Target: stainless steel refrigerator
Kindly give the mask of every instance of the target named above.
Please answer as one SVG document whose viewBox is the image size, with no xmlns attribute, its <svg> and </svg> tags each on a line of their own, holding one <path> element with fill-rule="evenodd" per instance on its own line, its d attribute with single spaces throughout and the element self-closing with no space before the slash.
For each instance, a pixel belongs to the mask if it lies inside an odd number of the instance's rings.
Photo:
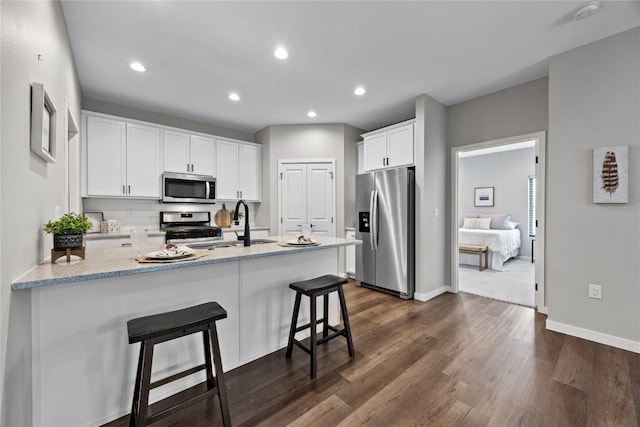
<svg viewBox="0 0 640 427">
<path fill-rule="evenodd" d="M 404 299 L 413 299 L 415 283 L 415 249 L 414 192 L 415 184 L 413 168 L 398 168 L 356 175 L 356 238 L 364 242 L 356 247 L 356 280 L 359 285 L 395 294 Z"/>
</svg>

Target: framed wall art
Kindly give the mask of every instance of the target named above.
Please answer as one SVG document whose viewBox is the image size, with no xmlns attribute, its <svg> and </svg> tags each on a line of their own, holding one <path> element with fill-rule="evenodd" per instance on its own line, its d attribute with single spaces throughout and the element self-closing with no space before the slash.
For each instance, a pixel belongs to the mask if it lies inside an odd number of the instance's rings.
<svg viewBox="0 0 640 427">
<path fill-rule="evenodd" d="M 83 216 L 84 216 L 90 221 L 92 226 L 86 233 L 101 233 L 101 224 L 103 220 L 104 222 L 104 217 L 103 212 L 83 212 Z"/>
<path fill-rule="evenodd" d="M 30 149 L 46 162 L 55 162 L 56 138 L 56 122 L 57 116 L 55 106 L 44 88 L 43 84 L 34 82 L 31 91 L 31 128 Z"/>
<path fill-rule="evenodd" d="M 474 207 L 494 207 L 494 187 L 478 187 L 474 189 Z"/>
<path fill-rule="evenodd" d="M 593 203 L 628 203 L 628 158 L 629 146 L 605 146 L 594 148 L 593 154 Z"/>
</svg>

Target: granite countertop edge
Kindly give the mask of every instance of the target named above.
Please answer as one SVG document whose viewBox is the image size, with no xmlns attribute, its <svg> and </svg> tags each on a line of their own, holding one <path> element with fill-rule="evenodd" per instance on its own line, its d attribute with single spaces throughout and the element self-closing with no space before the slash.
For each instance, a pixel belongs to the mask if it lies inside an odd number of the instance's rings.
<svg viewBox="0 0 640 427">
<path fill-rule="evenodd" d="M 171 263 L 143 264 L 138 263 L 129 258 L 117 260 L 129 264 L 109 271 L 99 271 L 75 274 L 63 276 L 34 279 L 28 278 L 39 269 L 44 269 L 58 265 L 63 269 L 66 264 L 50 264 L 42 263 L 11 283 L 11 290 L 22 290 L 94 280 L 140 274 L 159 271 L 170 270 L 245 260 L 310 251 L 360 244 L 363 242 L 357 240 L 333 239 L 331 242 L 322 243 L 318 246 L 296 247 L 287 247 L 277 246 L 277 249 L 267 247 L 263 249 L 272 249 L 267 251 L 252 253 L 232 253 L 215 258 L 208 256 L 195 260 Z M 235 249 L 249 249 L 240 247 Z M 220 251 L 224 249 L 216 249 Z"/>
</svg>

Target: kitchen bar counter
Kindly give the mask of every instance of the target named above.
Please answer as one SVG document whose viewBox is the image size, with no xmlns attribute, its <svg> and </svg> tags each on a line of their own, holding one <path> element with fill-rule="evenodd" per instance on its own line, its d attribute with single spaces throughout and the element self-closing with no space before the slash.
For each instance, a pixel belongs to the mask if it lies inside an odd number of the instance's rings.
<svg viewBox="0 0 640 427">
<path fill-rule="evenodd" d="M 17 290 L 113 277 L 157 271 L 179 269 L 200 265 L 204 265 L 277 255 L 335 247 L 353 245 L 355 241 L 338 238 L 313 237 L 321 242 L 321 246 L 295 247 L 286 247 L 280 246 L 276 243 L 260 244 L 247 247 L 226 247 L 201 252 L 206 253 L 205 257 L 195 260 L 170 263 L 139 263 L 134 260 L 136 249 L 129 247 L 117 247 L 92 251 L 88 249 L 85 260 L 74 257 L 70 263 L 65 263 L 63 257 L 52 265 L 48 260 L 33 269 L 12 283 L 12 290 Z M 270 240 L 278 241 L 290 238 L 291 236 L 284 237 L 272 236 Z M 161 249 L 162 248 L 148 248 L 148 251 Z"/>
<path fill-rule="evenodd" d="M 337 238 L 319 238 L 321 246 L 303 247 L 280 247 L 277 243 L 215 249 L 202 259 L 169 264 L 139 264 L 132 259 L 137 252 L 132 248 L 87 249 L 87 260 L 39 265 L 12 284 L 15 291 L 31 300 L 31 356 L 32 426 L 98 426 L 119 418 L 130 411 L 139 345 L 128 345 L 126 322 L 132 318 L 179 309 L 215 300 L 227 311 L 228 317 L 217 323 L 224 372 L 286 347 L 295 295 L 288 287 L 289 283 L 325 274 L 338 274 L 342 248 L 361 242 Z M 202 363 L 202 335 L 192 335 L 160 344 L 154 351 L 152 380 L 163 378 Z M 151 391 L 150 402 L 155 402 L 176 392 L 204 381 L 204 371 Z M 338 324 L 340 319 L 336 293 L 330 295 L 329 324 Z M 304 297 L 301 306 L 299 324 L 309 320 L 309 301 Z M 308 362 L 308 356 L 300 350 L 293 355 Z M 282 363 L 292 363 L 283 357 Z"/>
</svg>

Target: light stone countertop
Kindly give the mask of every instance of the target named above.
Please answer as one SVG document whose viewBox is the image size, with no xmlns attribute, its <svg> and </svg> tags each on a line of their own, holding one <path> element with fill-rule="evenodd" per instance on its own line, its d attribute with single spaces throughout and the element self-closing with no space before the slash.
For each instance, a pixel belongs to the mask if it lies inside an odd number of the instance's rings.
<svg viewBox="0 0 640 427">
<path fill-rule="evenodd" d="M 73 256 L 71 262 L 66 263 L 64 257 L 59 259 L 53 264 L 48 260 L 38 265 L 13 282 L 11 286 L 12 290 L 19 290 L 77 282 L 158 271 L 186 268 L 203 265 L 237 261 L 254 258 L 290 254 L 298 252 L 318 250 L 360 244 L 361 240 L 313 236 L 322 244 L 318 246 L 296 247 L 283 247 L 276 243 L 260 244 L 247 247 L 227 247 L 204 251 L 207 255 L 196 260 L 162 264 L 148 263 L 138 263 L 134 258 L 137 252 L 134 248 L 124 247 L 91 250 L 87 249 L 85 261 Z M 277 241 L 286 241 L 292 236 L 270 236 L 269 239 Z"/>
</svg>

